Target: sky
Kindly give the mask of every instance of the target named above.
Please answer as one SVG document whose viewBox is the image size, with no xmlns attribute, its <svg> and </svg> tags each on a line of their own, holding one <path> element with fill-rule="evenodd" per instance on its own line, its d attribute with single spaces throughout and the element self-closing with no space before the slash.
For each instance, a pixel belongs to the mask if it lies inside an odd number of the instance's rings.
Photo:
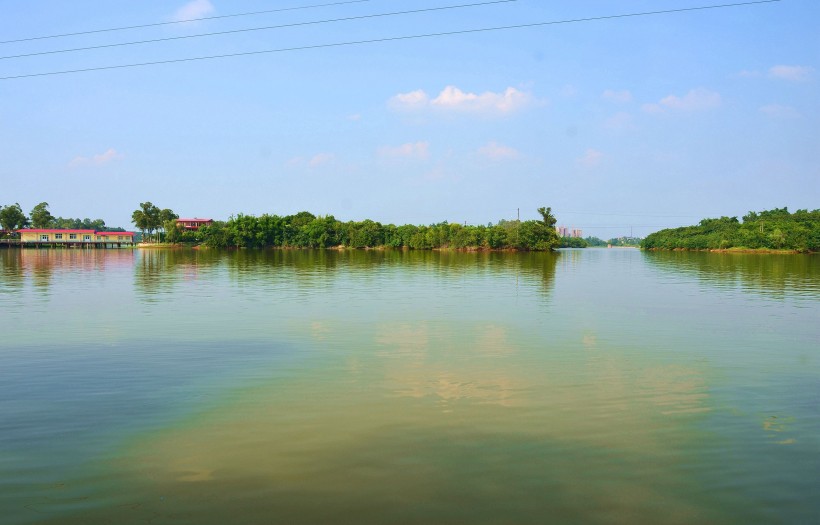
<svg viewBox="0 0 820 525">
<path fill-rule="evenodd" d="M 462 31 L 716 5 L 708 0 L 578 1 L 522 0 L 475 5 L 489 0 L 371 0 L 352 2 L 325 0 L 143 0 L 136 2 L 37 0 L 0 2 L 0 206 L 18 202 L 26 213 L 45 200 L 54 216 L 103 218 L 108 225 L 132 228 L 131 213 L 145 200 L 184 216 L 226 219 L 235 214 L 290 214 L 305 210 L 345 221 L 370 219 L 393 224 L 453 222 L 483 225 L 503 219 L 535 219 L 540 206 L 550 206 L 561 224 L 605 239 L 625 235 L 643 236 L 663 228 L 694 224 L 706 217 L 735 216 L 771 208 L 820 208 L 820 1 L 801 0 L 476 32 Z M 40 76 L 34 74 L 273 50 L 233 57 Z M 23 55 L 156 39 L 164 41 L 19 57 Z M 138 25 L 150 27 L 11 42 L 17 40 Z M 284 25 L 289 27 L 189 38 L 199 34 Z M 456 32 L 460 34 L 399 39 L 395 38 Z"/>
</svg>

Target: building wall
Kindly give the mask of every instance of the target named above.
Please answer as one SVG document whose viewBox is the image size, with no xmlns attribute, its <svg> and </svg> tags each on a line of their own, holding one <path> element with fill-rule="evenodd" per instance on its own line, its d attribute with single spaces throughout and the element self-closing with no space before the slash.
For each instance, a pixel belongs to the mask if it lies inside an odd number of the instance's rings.
<svg viewBox="0 0 820 525">
<path fill-rule="evenodd" d="M 26 243 L 34 243 L 38 242 L 51 243 L 86 243 L 90 242 L 95 243 L 128 243 L 133 242 L 133 236 L 127 235 L 100 235 L 90 232 L 71 232 L 73 231 L 43 233 L 39 232 L 27 232 L 23 231 L 21 234 L 21 242 Z M 70 238 L 73 234 L 75 238 Z"/>
<path fill-rule="evenodd" d="M 183 220 L 177 219 L 177 226 L 187 230 L 198 230 L 202 226 L 207 226 L 212 224 L 214 220 L 207 219 L 209 220 L 193 221 Z"/>
<path fill-rule="evenodd" d="M 39 240 L 39 235 L 33 233 L 21 232 L 21 241 L 24 242 L 34 242 Z"/>
<path fill-rule="evenodd" d="M 102 242 L 113 243 L 128 243 L 133 242 L 133 235 L 117 234 L 115 235 L 106 235 L 102 236 Z"/>
</svg>

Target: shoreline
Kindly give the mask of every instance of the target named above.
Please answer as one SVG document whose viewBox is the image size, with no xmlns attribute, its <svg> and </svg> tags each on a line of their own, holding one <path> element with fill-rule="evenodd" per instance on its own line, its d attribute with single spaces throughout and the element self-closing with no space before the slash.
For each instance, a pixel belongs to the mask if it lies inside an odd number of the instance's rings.
<svg viewBox="0 0 820 525">
<path fill-rule="evenodd" d="M 656 252 L 702 252 L 717 253 L 740 254 L 761 254 L 784 255 L 810 255 L 820 253 L 820 252 L 807 250 L 803 251 L 795 249 L 776 249 L 762 248 L 756 249 L 737 247 L 731 247 L 733 248 L 715 249 L 670 248 L 649 248 L 647 249 L 641 248 L 642 250 Z"/>
</svg>

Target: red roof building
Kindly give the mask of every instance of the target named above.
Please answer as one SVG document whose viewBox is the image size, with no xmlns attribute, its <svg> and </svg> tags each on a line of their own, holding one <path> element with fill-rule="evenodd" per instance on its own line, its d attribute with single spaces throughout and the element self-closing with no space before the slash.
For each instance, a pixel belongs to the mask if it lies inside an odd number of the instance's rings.
<svg viewBox="0 0 820 525">
<path fill-rule="evenodd" d="M 187 218 L 180 218 L 176 220 L 177 227 L 187 230 L 194 231 L 198 230 L 202 226 L 208 226 L 213 223 L 213 219 Z"/>
<path fill-rule="evenodd" d="M 135 232 L 99 231 L 100 232 L 90 229 L 22 229 L 17 231 L 20 235 L 20 242 L 24 244 L 75 244 L 79 243 L 90 244 L 133 244 Z"/>
</svg>

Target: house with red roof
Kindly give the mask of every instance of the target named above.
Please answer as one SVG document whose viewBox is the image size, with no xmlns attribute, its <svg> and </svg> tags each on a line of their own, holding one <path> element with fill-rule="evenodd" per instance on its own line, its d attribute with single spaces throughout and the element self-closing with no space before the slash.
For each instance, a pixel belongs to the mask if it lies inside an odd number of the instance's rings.
<svg viewBox="0 0 820 525">
<path fill-rule="evenodd" d="M 189 218 L 180 218 L 175 220 L 178 228 L 188 231 L 194 231 L 198 230 L 201 226 L 208 226 L 214 223 L 213 219 Z"/>
<path fill-rule="evenodd" d="M 93 246 L 106 247 L 111 246 L 130 245 L 134 243 L 134 232 L 98 231 L 87 229 L 22 229 L 17 231 L 20 235 L 20 244 L 25 245 L 46 245 Z"/>
</svg>

